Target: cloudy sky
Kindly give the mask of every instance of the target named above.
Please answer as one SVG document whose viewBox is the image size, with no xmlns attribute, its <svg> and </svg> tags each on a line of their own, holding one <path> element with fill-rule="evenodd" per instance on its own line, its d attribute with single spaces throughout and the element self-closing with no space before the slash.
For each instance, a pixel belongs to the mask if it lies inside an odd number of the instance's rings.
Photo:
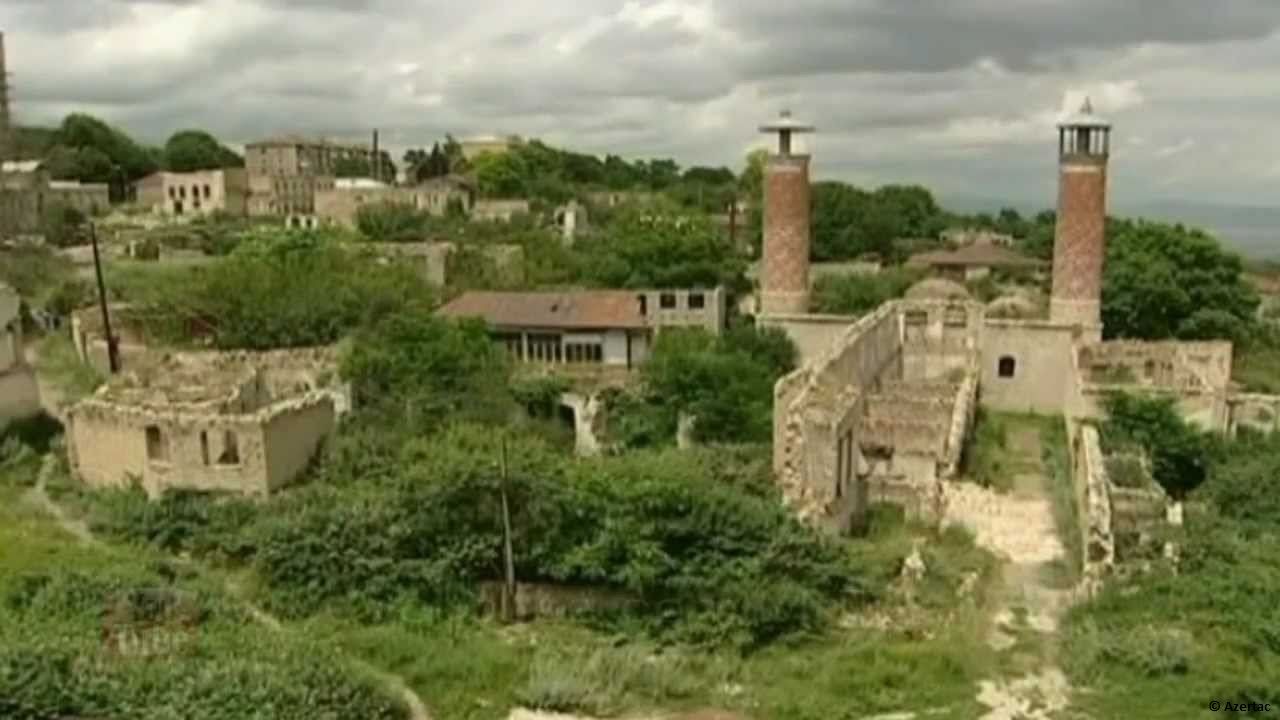
<svg viewBox="0 0 1280 720">
<path fill-rule="evenodd" d="M 743 154 L 760 140 L 754 127 L 785 107 L 820 127 L 811 142 L 816 175 L 861 183 L 922 182 L 943 193 L 1053 203 L 1056 118 L 1090 94 L 1099 112 L 1115 123 L 1113 200 L 1190 199 L 1274 205 L 1280 181 L 1280 105 L 1280 0 L 150 0 L 2 0 L 0 9 L 19 121 L 51 123 L 73 109 L 99 114 L 154 143 L 178 128 L 203 126 L 232 144 L 287 130 L 363 139 L 376 126 L 394 149 L 426 143 L 448 131 L 460 136 L 513 132 L 578 149 L 740 167 Z"/>
</svg>

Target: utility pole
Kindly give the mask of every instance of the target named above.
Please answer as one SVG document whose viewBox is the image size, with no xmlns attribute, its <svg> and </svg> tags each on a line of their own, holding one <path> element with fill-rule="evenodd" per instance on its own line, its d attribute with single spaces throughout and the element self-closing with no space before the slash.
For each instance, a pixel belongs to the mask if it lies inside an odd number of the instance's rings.
<svg viewBox="0 0 1280 720">
<path fill-rule="evenodd" d="M 515 603 L 516 587 L 508 496 L 507 492 L 508 476 L 507 449 L 505 432 L 501 438 L 500 461 L 500 489 L 504 539 L 504 557 L 505 573 L 502 600 L 502 611 L 503 621 L 509 623 L 515 620 Z"/>
<path fill-rule="evenodd" d="M 111 327 L 104 281 L 95 224 L 90 221 L 89 226 L 89 233 L 92 249 L 99 300 L 107 346 L 109 367 L 111 374 L 117 374 L 120 370 L 117 341 Z"/>
</svg>

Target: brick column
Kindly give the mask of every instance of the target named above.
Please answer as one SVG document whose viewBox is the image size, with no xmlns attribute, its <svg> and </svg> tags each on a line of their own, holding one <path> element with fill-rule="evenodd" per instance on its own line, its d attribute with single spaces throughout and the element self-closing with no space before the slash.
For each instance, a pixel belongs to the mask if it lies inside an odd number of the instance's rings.
<svg viewBox="0 0 1280 720">
<path fill-rule="evenodd" d="M 809 312 L 810 211 L 809 155 L 778 155 L 768 157 L 764 171 L 764 229 L 761 280 L 761 314 L 801 314 Z"/>
<path fill-rule="evenodd" d="M 1102 276 L 1105 252 L 1106 192 L 1106 158 L 1097 156 L 1064 157 L 1060 170 L 1060 189 L 1056 226 L 1050 318 L 1055 323 L 1100 326 Z"/>
</svg>

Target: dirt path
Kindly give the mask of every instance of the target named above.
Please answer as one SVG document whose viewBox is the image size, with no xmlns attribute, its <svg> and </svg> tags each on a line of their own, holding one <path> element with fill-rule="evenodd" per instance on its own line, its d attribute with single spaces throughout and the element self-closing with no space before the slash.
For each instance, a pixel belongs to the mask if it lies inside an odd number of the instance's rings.
<svg viewBox="0 0 1280 720">
<path fill-rule="evenodd" d="M 49 514 L 63 530 L 81 542 L 93 546 L 104 547 L 105 543 L 95 536 L 83 521 L 73 518 L 48 495 L 47 484 L 50 475 L 57 469 L 57 461 L 54 455 L 48 454 L 43 458 L 36 485 L 25 494 L 24 499 Z M 349 658 L 353 665 L 374 677 L 409 708 L 411 720 L 431 720 L 431 716 L 422 700 L 405 682 L 400 676 L 383 671 L 357 658 Z M 280 633 L 293 632 L 277 618 L 250 601 L 241 585 L 234 578 L 228 577 L 221 582 L 225 591 L 243 606 L 253 620 L 270 631 Z M 204 575 L 210 574 L 200 563 L 182 558 L 173 558 L 173 561 Z"/>
<path fill-rule="evenodd" d="M 988 709 L 981 720 L 1050 720 L 1068 707 L 1071 687 L 1057 664 L 1059 621 L 1071 603 L 1071 590 L 1054 586 L 1056 566 L 1065 560 L 1065 551 L 1057 533 L 1046 474 L 1041 463 L 1041 448 L 1038 427 L 1013 427 L 1008 444 L 1017 469 L 1011 494 L 1000 494 L 971 484 L 956 484 L 947 489 L 947 522 L 966 526 L 974 532 L 978 543 L 1004 560 L 996 601 L 996 613 L 988 642 L 999 653 L 1000 667 L 998 675 L 980 684 L 977 700 Z"/>
</svg>

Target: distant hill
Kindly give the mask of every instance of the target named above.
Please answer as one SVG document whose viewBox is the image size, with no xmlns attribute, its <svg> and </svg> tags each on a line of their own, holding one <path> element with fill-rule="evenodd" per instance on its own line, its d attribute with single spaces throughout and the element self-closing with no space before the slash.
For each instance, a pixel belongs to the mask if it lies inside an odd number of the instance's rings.
<svg viewBox="0 0 1280 720">
<path fill-rule="evenodd" d="M 1119 204 L 1112 208 L 1112 214 L 1131 218 L 1138 217 L 1199 227 L 1212 232 L 1227 246 L 1250 258 L 1280 260 L 1280 207 L 1273 207 L 1170 201 Z M 1024 214 L 1033 214 L 1047 208 L 1046 205 L 971 196 L 956 195 L 939 197 L 939 202 L 949 210 L 962 213 L 995 212 L 1002 207 L 1012 207 Z"/>
</svg>

